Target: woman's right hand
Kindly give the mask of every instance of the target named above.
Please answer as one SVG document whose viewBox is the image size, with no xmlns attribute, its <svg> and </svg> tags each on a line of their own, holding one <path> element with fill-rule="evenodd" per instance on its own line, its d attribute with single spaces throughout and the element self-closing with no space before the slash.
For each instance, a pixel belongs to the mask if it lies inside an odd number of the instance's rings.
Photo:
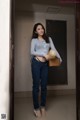
<svg viewBox="0 0 80 120">
<path fill-rule="evenodd" d="M 46 58 L 41 56 L 36 56 L 36 59 L 37 57 L 40 61 L 45 62 L 46 60 Z"/>
</svg>

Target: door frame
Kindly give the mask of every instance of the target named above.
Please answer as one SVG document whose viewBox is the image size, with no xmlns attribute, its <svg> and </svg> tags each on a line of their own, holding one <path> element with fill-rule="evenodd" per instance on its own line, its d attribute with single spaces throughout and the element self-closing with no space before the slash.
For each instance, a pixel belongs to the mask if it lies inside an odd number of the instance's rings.
<svg viewBox="0 0 80 120">
<path fill-rule="evenodd" d="M 9 61 L 10 65 L 10 77 L 9 75 L 10 81 L 9 89 L 10 97 L 10 101 L 9 112 L 9 116 L 10 120 L 14 120 L 14 34 L 15 30 L 14 32 L 15 26 L 15 0 L 11 0 L 10 7 L 11 5 L 10 19 L 11 20 L 10 23 L 10 32 L 11 36 L 10 37 L 10 63 Z"/>
<path fill-rule="evenodd" d="M 80 88 L 79 83 L 78 81 L 80 80 L 80 73 L 79 75 L 80 69 L 79 71 L 80 66 L 79 55 L 80 55 L 79 50 L 80 52 L 80 45 L 79 47 L 80 41 L 80 36 L 79 38 L 80 31 L 80 27 L 78 25 L 79 20 L 80 21 L 78 17 L 78 13 L 77 15 L 78 11 L 80 16 L 80 9 L 78 9 L 78 4 L 80 7 L 80 3 L 76 3 L 76 13 L 75 17 L 76 15 L 76 20 L 74 21 L 76 21 L 75 25 L 76 31 L 76 40 L 75 38 L 76 42 L 75 40 L 76 48 L 76 114 L 77 120 L 80 120 L 79 115 L 79 113 L 80 109 L 79 111 L 80 107 L 79 109 L 80 99 L 80 94 L 79 96 L 80 92 L 80 89 L 79 86 Z M 80 23 L 79 22 L 79 24 L 80 24 Z"/>
</svg>

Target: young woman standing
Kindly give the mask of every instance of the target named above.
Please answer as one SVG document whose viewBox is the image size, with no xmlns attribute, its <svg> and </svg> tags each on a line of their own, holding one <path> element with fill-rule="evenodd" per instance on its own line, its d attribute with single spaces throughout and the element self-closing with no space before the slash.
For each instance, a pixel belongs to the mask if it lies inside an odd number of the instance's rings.
<svg viewBox="0 0 80 120">
<path fill-rule="evenodd" d="M 33 81 L 32 92 L 33 98 L 34 114 L 38 117 L 42 116 L 40 115 L 43 114 L 41 115 L 45 114 L 46 110 L 46 102 L 47 88 L 48 72 L 48 61 L 49 59 L 48 52 L 50 48 L 56 52 L 56 57 L 58 57 L 62 63 L 62 60 L 53 43 L 51 37 L 49 37 L 46 35 L 44 26 L 40 23 L 36 23 L 34 26 L 33 31 L 31 43 L 31 68 Z M 39 87 L 41 84 L 41 100 L 39 104 Z"/>
</svg>

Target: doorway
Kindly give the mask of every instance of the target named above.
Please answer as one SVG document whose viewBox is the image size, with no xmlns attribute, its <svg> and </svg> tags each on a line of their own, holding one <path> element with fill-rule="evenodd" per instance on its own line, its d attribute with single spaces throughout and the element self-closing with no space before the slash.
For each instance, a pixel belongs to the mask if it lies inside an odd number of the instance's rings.
<svg viewBox="0 0 80 120">
<path fill-rule="evenodd" d="M 67 23 L 67 29 L 66 36 L 67 34 L 66 41 L 66 50 L 67 54 L 66 61 L 66 68 L 65 70 L 67 74 L 66 78 L 67 82 L 64 84 L 55 84 L 51 83 L 51 85 L 48 85 L 48 114 L 47 119 L 50 119 L 50 115 L 53 115 L 54 112 L 54 118 L 57 119 L 57 113 L 60 113 L 58 118 L 65 119 L 66 111 L 69 110 L 68 115 L 66 119 L 71 119 L 76 120 L 76 77 L 75 68 L 76 70 L 75 61 L 75 5 L 66 5 L 64 6 L 58 3 L 50 1 L 39 1 L 32 2 L 31 0 L 28 6 L 26 1 L 19 1 L 17 0 L 15 3 L 15 26 L 14 45 L 15 49 L 14 50 L 14 120 L 19 119 L 23 119 L 26 117 L 28 120 L 34 117 L 32 113 L 32 98 L 31 100 L 32 95 L 31 91 L 32 89 L 32 81 L 30 65 L 30 42 L 32 31 L 32 30 L 34 23 L 38 22 L 42 22 L 46 28 L 46 25 L 45 20 L 49 19 L 50 20 L 65 20 Z M 28 115 L 25 114 L 26 111 L 27 113 L 27 109 L 25 108 L 29 108 Z M 54 80 L 51 76 L 51 81 Z M 22 109 L 19 109 L 19 106 L 20 106 Z M 57 48 L 57 46 L 58 44 L 55 43 Z M 65 112 L 64 109 L 64 108 L 66 108 Z M 25 112 L 22 111 L 25 109 Z M 61 112 L 61 108 L 63 108 L 62 110 Z M 28 106 L 29 104 L 30 106 L 30 107 Z M 47 32 L 47 27 L 46 30 Z M 54 105 L 55 102 L 55 107 Z M 64 110 L 64 115 L 63 113 Z M 70 106 L 71 104 L 71 108 Z M 56 108 L 56 112 L 55 110 Z"/>
</svg>

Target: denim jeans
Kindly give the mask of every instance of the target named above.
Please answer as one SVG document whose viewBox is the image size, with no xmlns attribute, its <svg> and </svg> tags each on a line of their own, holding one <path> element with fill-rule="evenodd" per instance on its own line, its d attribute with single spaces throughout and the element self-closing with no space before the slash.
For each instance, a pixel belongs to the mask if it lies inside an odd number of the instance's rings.
<svg viewBox="0 0 80 120">
<path fill-rule="evenodd" d="M 34 109 L 39 109 L 41 107 L 45 107 L 46 106 L 46 102 L 47 88 L 48 73 L 48 62 L 41 62 L 37 60 L 33 57 L 32 59 L 31 68 L 33 81 L 32 92 L 33 99 L 33 103 Z M 41 84 L 41 97 L 40 95 L 41 99 L 41 103 L 39 103 L 39 87 Z"/>
</svg>

